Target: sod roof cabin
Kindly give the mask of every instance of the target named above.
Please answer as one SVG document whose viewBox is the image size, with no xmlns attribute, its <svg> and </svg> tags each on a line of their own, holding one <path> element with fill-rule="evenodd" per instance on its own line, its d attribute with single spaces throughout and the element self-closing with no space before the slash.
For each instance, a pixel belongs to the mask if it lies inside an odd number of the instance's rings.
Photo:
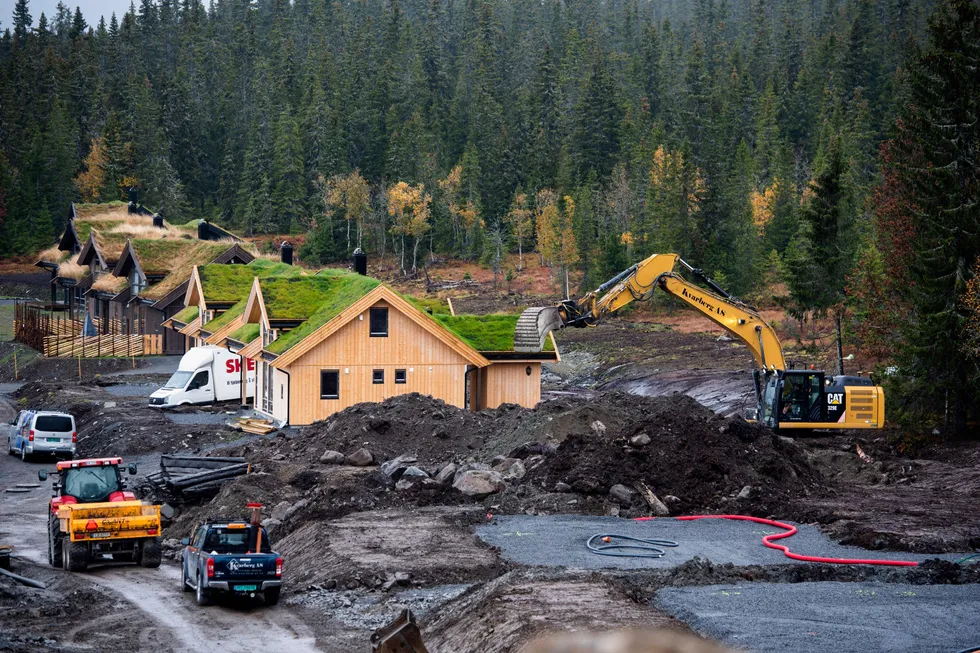
<svg viewBox="0 0 980 653">
<path fill-rule="evenodd" d="M 403 296 L 378 280 L 344 270 L 328 269 L 313 274 L 275 268 L 259 260 L 245 266 L 200 266 L 192 274 L 186 301 L 188 313 L 175 316 L 170 325 L 196 338 L 196 342 L 221 345 L 257 363 L 255 407 L 280 422 L 304 426 L 354 404 L 412 392 L 431 395 L 457 406 L 479 410 L 507 403 L 533 406 L 539 403 L 541 362 L 559 360 L 553 339 L 541 354 L 516 353 L 512 347 L 517 315 L 454 316 L 447 302 Z M 238 294 L 247 278 L 250 286 L 244 299 Z M 242 365 L 243 375 L 252 365 Z"/>
<path fill-rule="evenodd" d="M 252 246 L 243 244 L 232 234 L 206 222 L 195 220 L 183 225 L 174 225 L 140 207 L 122 202 L 112 202 L 101 204 L 72 204 L 67 227 L 57 245 L 40 253 L 37 265 L 52 270 L 52 283 L 66 288 L 64 307 L 78 319 L 87 312 L 98 322 L 99 330 L 148 335 L 159 334 L 164 340 L 164 353 L 184 353 L 187 339 L 163 328 L 163 322 L 182 310 L 190 274 L 195 266 L 208 264 L 249 263 L 257 256 Z"/>
</svg>

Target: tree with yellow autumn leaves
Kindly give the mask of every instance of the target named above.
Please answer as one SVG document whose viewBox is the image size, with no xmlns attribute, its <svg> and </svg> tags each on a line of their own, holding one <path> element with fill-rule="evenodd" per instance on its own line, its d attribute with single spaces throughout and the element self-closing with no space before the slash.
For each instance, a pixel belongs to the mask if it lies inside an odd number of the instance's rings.
<svg viewBox="0 0 980 653">
<path fill-rule="evenodd" d="M 558 267 L 563 297 L 569 297 L 569 268 L 579 261 L 578 247 L 573 227 L 575 212 L 575 202 L 569 195 L 561 197 L 552 189 L 543 189 L 536 194 L 535 222 L 538 244 L 538 250 L 543 260 L 547 262 L 554 276 L 554 268 Z"/>
<path fill-rule="evenodd" d="M 388 213 L 394 220 L 394 224 L 391 228 L 391 233 L 400 237 L 400 263 L 403 274 L 408 275 L 409 271 L 406 267 L 405 253 L 407 246 L 407 239 L 412 239 L 413 250 L 411 270 L 412 275 L 417 271 L 417 252 L 422 237 L 431 227 L 429 221 L 431 209 L 431 196 L 425 192 L 423 184 L 412 186 L 401 180 L 388 190 L 388 202 L 387 207 Z"/>
</svg>

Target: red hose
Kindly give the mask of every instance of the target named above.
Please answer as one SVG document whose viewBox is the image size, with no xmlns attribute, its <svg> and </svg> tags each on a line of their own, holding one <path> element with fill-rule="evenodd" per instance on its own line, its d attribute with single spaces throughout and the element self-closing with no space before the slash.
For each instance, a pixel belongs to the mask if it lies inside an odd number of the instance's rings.
<svg viewBox="0 0 980 653">
<path fill-rule="evenodd" d="M 724 519 L 755 522 L 784 529 L 787 532 L 768 535 L 762 538 L 762 542 L 766 547 L 782 551 L 785 556 L 792 559 L 807 562 L 833 564 L 856 565 L 860 564 L 894 566 L 919 566 L 917 561 L 831 558 L 803 555 L 794 553 L 786 546 L 774 543 L 771 541 L 791 537 L 798 532 L 796 527 L 782 522 L 761 518 L 743 515 L 699 515 L 675 517 L 677 520 L 688 521 L 703 519 Z M 634 521 L 646 521 L 656 519 L 653 517 L 641 517 Z"/>
</svg>

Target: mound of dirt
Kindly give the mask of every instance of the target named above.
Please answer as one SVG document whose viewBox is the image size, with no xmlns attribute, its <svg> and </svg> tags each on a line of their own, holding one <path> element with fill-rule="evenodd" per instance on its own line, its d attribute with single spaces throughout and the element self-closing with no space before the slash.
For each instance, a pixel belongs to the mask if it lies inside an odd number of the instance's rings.
<svg viewBox="0 0 980 653">
<path fill-rule="evenodd" d="M 554 417 L 570 432 L 552 456 L 530 474 L 531 479 L 541 479 L 549 487 L 561 481 L 583 495 L 604 496 L 616 483 L 631 487 L 643 482 L 661 498 L 677 497 L 668 501 L 672 514 L 717 510 L 729 502 L 752 514 L 765 514 L 821 485 L 821 477 L 810 465 L 802 449 L 793 443 L 774 434 L 770 429 L 735 418 L 723 418 L 685 395 L 651 398 L 611 394 L 596 396 L 587 406 L 574 407 Z M 604 411 L 615 417 L 609 423 L 588 419 Z"/>
<path fill-rule="evenodd" d="M 381 404 L 365 403 L 352 406 L 306 428 L 291 446 L 293 452 L 289 457 L 313 463 L 327 450 L 336 450 L 346 454 L 363 447 L 371 451 L 378 462 L 406 453 L 414 454 L 424 464 L 440 463 L 455 458 L 466 458 L 474 455 L 502 433 L 511 433 L 525 416 L 532 412 L 515 405 L 504 405 L 497 409 L 476 413 L 458 408 L 428 396 L 412 393 L 389 398 Z"/>
</svg>

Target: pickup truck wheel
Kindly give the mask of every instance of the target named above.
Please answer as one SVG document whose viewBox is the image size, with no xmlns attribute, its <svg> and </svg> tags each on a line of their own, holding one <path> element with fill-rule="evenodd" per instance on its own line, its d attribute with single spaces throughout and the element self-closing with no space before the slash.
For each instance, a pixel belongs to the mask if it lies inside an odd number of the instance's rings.
<svg viewBox="0 0 980 653">
<path fill-rule="evenodd" d="M 208 606 L 211 602 L 211 598 L 210 591 L 204 588 L 202 580 L 198 574 L 195 598 L 198 606 Z"/>
<path fill-rule="evenodd" d="M 147 538 L 140 543 L 140 557 L 139 564 L 144 567 L 149 568 L 157 568 L 160 566 L 162 557 L 162 550 L 160 542 L 157 538 Z"/>
<path fill-rule="evenodd" d="M 274 606 L 278 604 L 280 597 L 281 591 L 281 587 L 275 587 L 264 590 L 264 596 L 265 604 L 270 606 Z"/>
<path fill-rule="evenodd" d="M 182 560 L 181 567 L 181 587 L 183 592 L 191 592 L 192 588 L 189 586 L 186 571 L 186 565 Z"/>
<path fill-rule="evenodd" d="M 63 540 L 60 531 L 60 521 L 52 516 L 49 519 L 48 546 L 48 556 L 49 564 L 56 568 L 61 568 L 63 565 Z"/>
<path fill-rule="evenodd" d="M 84 572 L 87 568 L 89 560 L 89 555 L 88 544 L 83 542 L 70 542 L 67 548 L 67 570 L 74 572 Z"/>
</svg>

